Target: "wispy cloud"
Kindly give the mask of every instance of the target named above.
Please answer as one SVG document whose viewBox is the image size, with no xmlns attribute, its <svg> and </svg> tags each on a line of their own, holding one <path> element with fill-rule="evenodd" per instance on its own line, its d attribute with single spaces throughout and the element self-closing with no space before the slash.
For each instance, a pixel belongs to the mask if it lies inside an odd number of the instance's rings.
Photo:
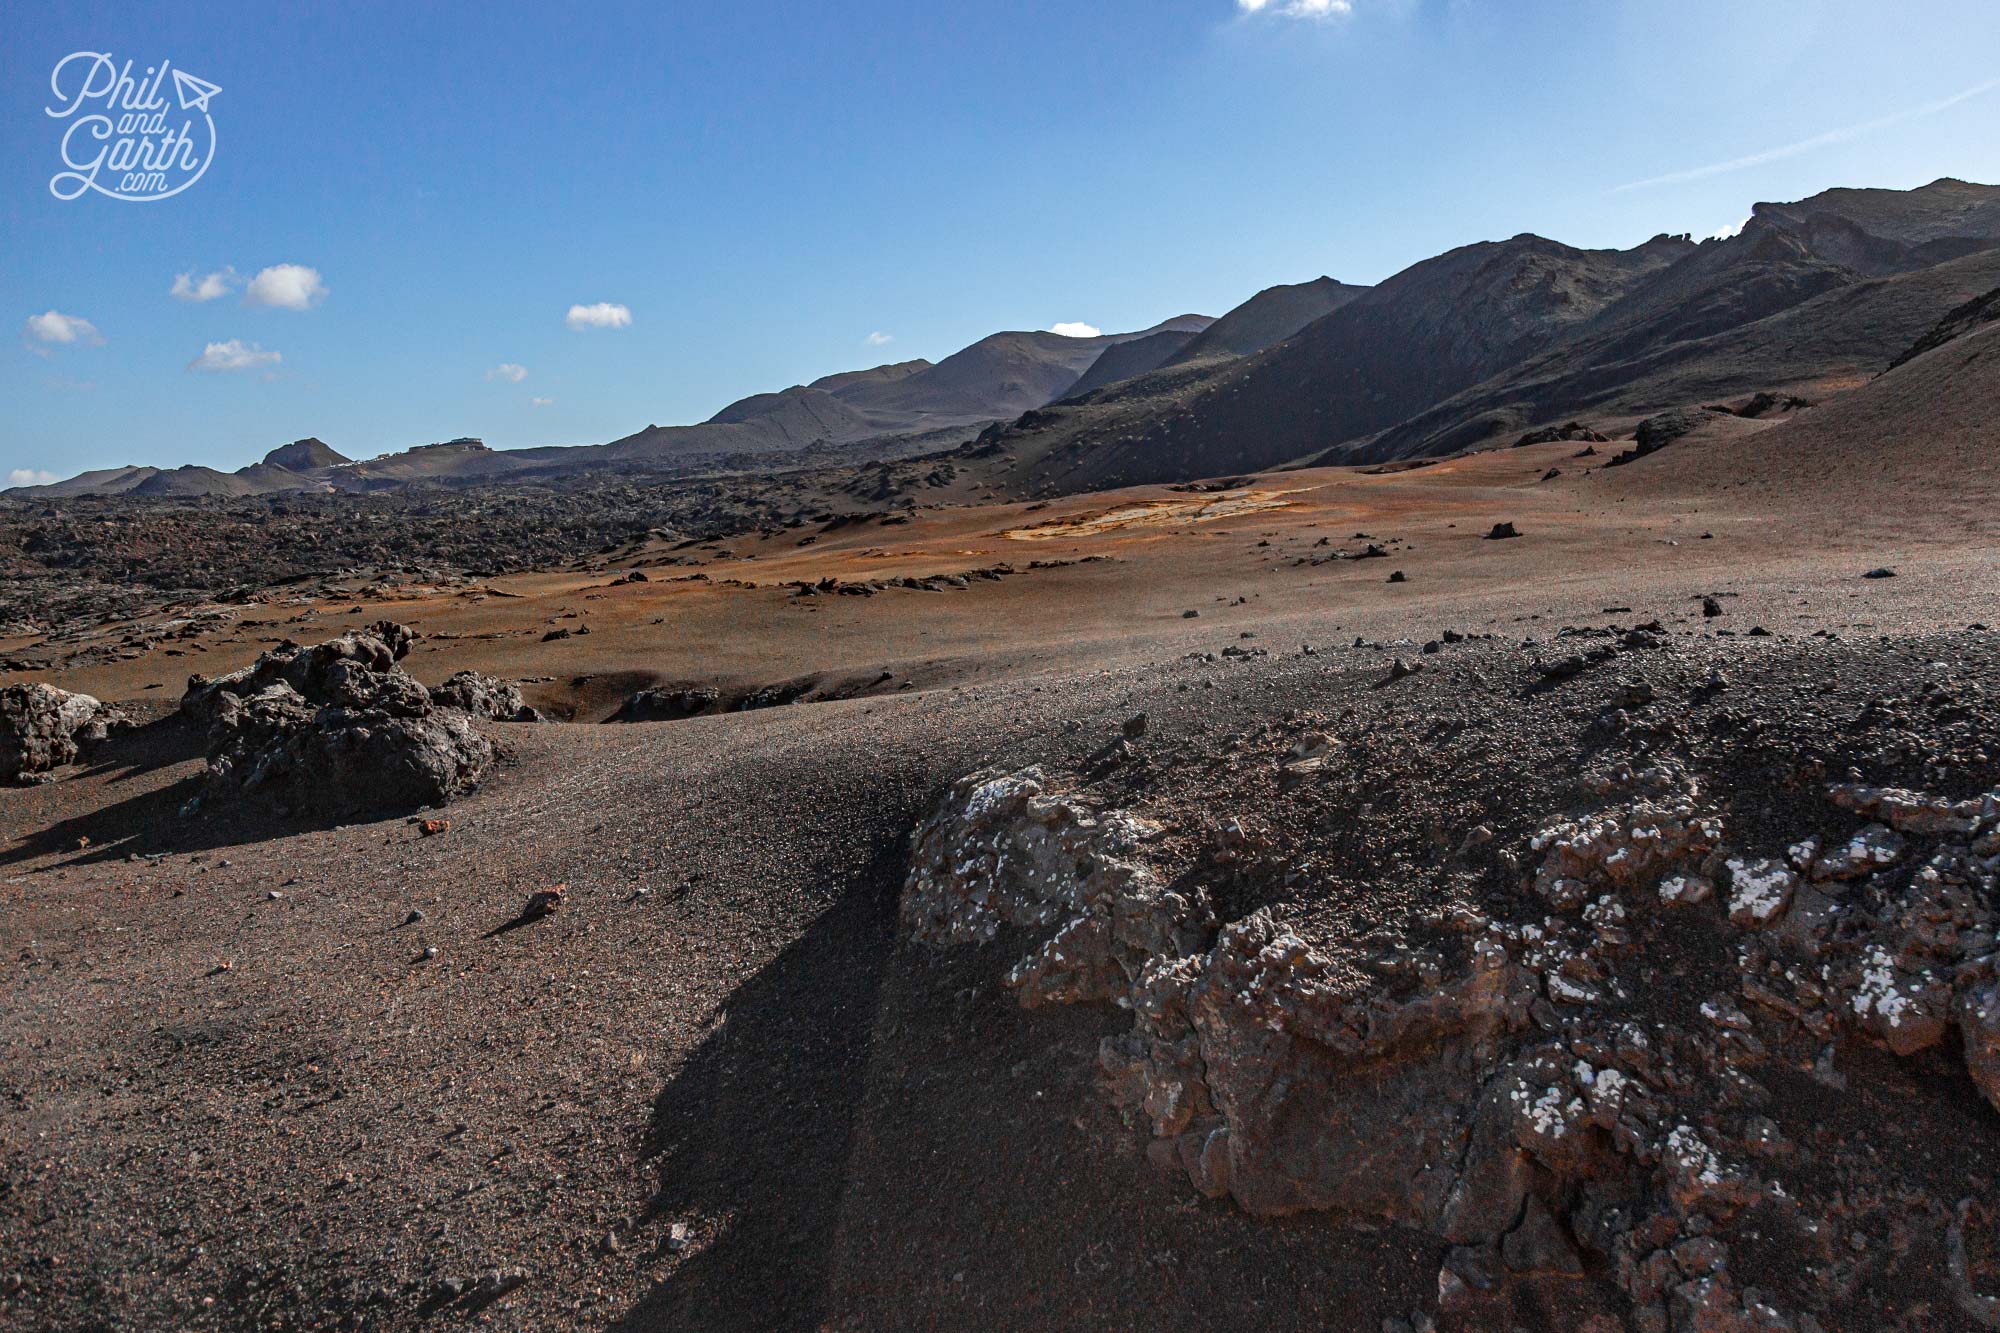
<svg viewBox="0 0 2000 1333">
<path fill-rule="evenodd" d="M 1937 114 L 1962 103 L 2000 89 L 2000 79 L 1991 79 L 1952 95 L 1870 120 L 1835 129 L 1803 140 L 1735 158 L 1635 181 L 1616 187 L 1614 193 L 1685 183 L 1759 166 L 1856 139 L 1887 128 Z"/>
<path fill-rule="evenodd" d="M 615 329 L 628 327 L 632 322 L 632 314 L 626 305 L 607 302 L 599 302 L 591 305 L 576 304 L 570 307 L 565 318 L 566 325 L 573 330 L 604 329 Z"/>
<path fill-rule="evenodd" d="M 885 332 L 878 331 L 869 333 L 865 340 L 866 345 L 873 347 L 885 346 L 895 341 L 894 336 Z"/>
<path fill-rule="evenodd" d="M 1262 15 L 1323 21 L 1350 16 L 1353 11 L 1352 0 L 1236 0 L 1238 10 L 1245 15 Z"/>
<path fill-rule="evenodd" d="M 1083 322 L 1060 322 L 1053 325 L 1048 331 L 1061 336 L 1076 338 L 1093 338 L 1101 336 L 1101 329 Z"/>
<path fill-rule="evenodd" d="M 535 408 L 541 408 L 551 406 L 555 403 L 555 399 L 551 397 L 545 397 L 537 396 L 530 399 L 531 406 Z"/>
<path fill-rule="evenodd" d="M 7 485 L 12 486 L 35 486 L 52 484 L 60 479 L 55 473 L 44 470 L 21 468 L 11 470 L 7 475 Z"/>
<path fill-rule="evenodd" d="M 24 324 L 23 335 L 32 350 L 45 354 L 48 348 L 79 345 L 98 346 L 105 341 L 94 324 L 83 317 L 64 314 L 52 309 L 44 313 L 29 316 Z"/>
<path fill-rule="evenodd" d="M 227 295 L 239 279 L 232 265 L 199 277 L 189 271 L 177 274 L 169 293 L 178 300 L 197 303 L 210 301 Z"/>
<path fill-rule="evenodd" d="M 312 308 L 325 298 L 328 292 L 319 271 L 307 266 L 287 263 L 268 267 L 259 271 L 245 289 L 244 304 L 302 311 Z"/>
<path fill-rule="evenodd" d="M 237 338 L 226 341 L 207 344 L 201 355 L 189 363 L 186 369 L 190 372 L 218 373 L 243 371 L 275 366 L 283 360 L 278 351 L 264 351 L 256 344 L 246 344 Z"/>
<path fill-rule="evenodd" d="M 502 363 L 485 372 L 485 378 L 489 381 L 503 380 L 513 383 L 520 383 L 528 377 L 528 369 L 524 366 L 514 363 Z"/>
</svg>

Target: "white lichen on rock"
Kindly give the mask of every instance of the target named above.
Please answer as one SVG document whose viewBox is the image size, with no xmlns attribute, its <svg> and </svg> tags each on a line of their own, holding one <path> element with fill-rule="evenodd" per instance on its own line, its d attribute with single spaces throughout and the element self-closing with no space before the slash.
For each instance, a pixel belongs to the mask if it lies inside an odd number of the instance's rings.
<svg viewBox="0 0 2000 1333">
<path fill-rule="evenodd" d="M 1208 920 L 1204 902 L 1165 888 L 1135 850 L 1159 833 L 1159 826 L 1126 811 L 1099 814 L 1074 797 L 1048 793 L 1048 779 L 1039 768 L 1010 773 L 980 772 L 958 782 L 938 813 L 919 830 L 901 915 L 912 936 L 937 945 L 992 941 L 1003 928 L 1055 929 L 1008 972 L 1006 980 L 1029 1003 L 1125 999 L 1143 967 L 1156 956 L 1177 956 L 1200 943 Z"/>
<path fill-rule="evenodd" d="M 1156 866 L 1161 830 L 1146 818 L 1055 793 L 1036 769 L 964 780 L 920 833 L 903 910 L 914 935 L 940 943 L 983 942 L 1012 927 L 1038 940 L 1006 975 L 1025 1004 L 1106 999 L 1131 1012 L 1132 1028 L 1103 1040 L 1098 1058 L 1107 1092 L 1199 1190 L 1264 1217 L 1331 1208 L 1491 1247 L 1551 1198 L 1606 1177 L 1660 1205 L 1682 1230 L 1615 1262 L 1634 1303 L 1761 1327 L 1778 1317 L 1729 1285 L 1723 1225 L 1748 1205 L 1790 1197 L 1736 1159 L 1772 1161 L 1793 1150 L 1770 1120 L 1743 1111 L 1766 1095 L 1752 1075 L 1788 1037 L 1827 1052 L 1842 1031 L 1874 1039 L 1899 1056 L 1935 1044 L 1957 1023 L 1975 1083 L 2000 1108 L 1999 795 L 1958 802 L 1893 788 L 1834 787 L 1834 804 L 1876 822 L 1797 836 L 1779 859 L 1724 847 L 1721 814 L 1700 804 L 1697 785 L 1663 767 L 1646 773 L 1645 795 L 1630 804 L 1551 824 L 1531 839 L 1538 920 L 1432 909 L 1424 922 L 1458 947 L 1304 934 L 1264 907 L 1217 927 L 1202 894 Z M 1669 1019 L 1642 998 L 1649 952 L 1687 931 L 1727 940 L 1718 991 Z M 1912 866 L 1908 838 L 1960 838 Z M 1720 884 L 1731 929 L 1709 908 Z"/>
<path fill-rule="evenodd" d="M 1725 863 L 1730 875 L 1729 917 L 1736 924 L 1767 925 L 1781 915 L 1790 904 L 1798 877 L 1779 862 L 1761 859 L 1754 860 L 1732 857 Z"/>
</svg>

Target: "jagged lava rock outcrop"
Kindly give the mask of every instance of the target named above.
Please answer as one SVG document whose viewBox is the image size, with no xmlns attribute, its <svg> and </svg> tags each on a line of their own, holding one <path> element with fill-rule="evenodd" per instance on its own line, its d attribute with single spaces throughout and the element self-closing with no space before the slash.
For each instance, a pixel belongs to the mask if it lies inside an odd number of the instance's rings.
<svg viewBox="0 0 2000 1333">
<path fill-rule="evenodd" d="M 38 681 L 0 686 L 0 782 L 16 783 L 46 780 L 53 770 L 76 761 L 89 747 L 107 738 L 113 729 L 126 724 L 123 716 L 90 695 L 65 691 Z"/>
<path fill-rule="evenodd" d="M 457 676 L 433 693 L 396 665 L 416 638 L 405 626 L 385 621 L 312 647 L 282 646 L 263 654 L 254 665 L 223 677 L 192 677 L 180 711 L 207 731 L 209 772 L 205 790 L 189 804 L 195 809 L 256 794 L 293 813 L 329 814 L 442 804 L 478 784 L 495 757 L 491 742 L 473 726 L 473 717 L 517 716 L 522 708 L 517 691 L 484 677 Z"/>
<path fill-rule="evenodd" d="M 543 720 L 539 712 L 525 704 L 518 685 L 467 669 L 456 673 L 428 691 L 433 707 L 458 710 L 480 719 L 513 722 L 538 722 Z"/>
<path fill-rule="evenodd" d="M 1736 847 L 1698 779 L 1665 761 L 1608 776 L 1601 810 L 1546 825 L 1511 862 L 1523 868 L 1516 912 L 1490 914 L 1462 906 L 1438 913 L 1439 946 L 1378 939 L 1309 943 L 1268 906 L 1222 923 L 1193 874 L 1171 875 L 1153 854 L 1172 832 L 1140 811 L 1096 808 L 1037 769 L 964 778 L 917 833 L 901 913 L 911 937 L 938 946 L 1026 940 L 1028 948 L 1004 977 L 1024 1005 L 1107 1001 L 1132 1013 L 1130 1029 L 1104 1038 L 1099 1059 L 1109 1097 L 1153 1137 L 1152 1156 L 1201 1190 L 1265 1218 L 1319 1210 L 1424 1229 L 1446 1243 L 1438 1311 L 1474 1328 L 1539 1287 L 1544 1308 L 1590 1267 L 1616 1284 L 1638 1329 L 1806 1329 L 1840 1302 L 1838 1228 L 1785 1184 L 1797 1149 L 1769 1117 L 1769 1077 L 1803 1069 L 1842 1088 L 1831 1062 L 1837 1043 L 1867 1043 L 1903 1058 L 1957 1040 L 1975 1085 L 2000 1110 L 2000 791 L 1966 801 L 1844 782 L 1827 789 L 1826 819 L 1783 848 Z M 1709 960 L 1693 995 L 1643 994 L 1640 963 L 1650 953 Z M 1737 1244 L 1799 1257 L 1794 1271 L 1730 1270 Z M 1985 1309 L 1961 1275 L 1958 1308 Z"/>
</svg>

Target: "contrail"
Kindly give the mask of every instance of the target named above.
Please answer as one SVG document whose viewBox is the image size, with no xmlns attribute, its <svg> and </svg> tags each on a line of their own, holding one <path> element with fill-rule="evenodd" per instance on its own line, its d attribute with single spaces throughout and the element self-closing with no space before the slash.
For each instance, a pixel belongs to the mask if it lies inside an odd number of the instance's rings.
<svg viewBox="0 0 2000 1333">
<path fill-rule="evenodd" d="M 1614 193 L 1688 182 L 1764 164 L 1853 139 L 1898 124 L 1934 115 L 1956 105 L 2000 88 L 2000 79 L 1991 79 L 1950 96 L 1872 120 L 1833 130 L 1798 142 L 1733 159 L 1636 181 L 1615 187 Z"/>
</svg>

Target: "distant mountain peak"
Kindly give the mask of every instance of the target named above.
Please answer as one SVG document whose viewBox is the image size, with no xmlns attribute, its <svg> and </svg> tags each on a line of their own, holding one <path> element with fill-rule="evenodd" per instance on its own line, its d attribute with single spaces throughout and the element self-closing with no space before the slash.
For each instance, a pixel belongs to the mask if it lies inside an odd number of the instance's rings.
<svg viewBox="0 0 2000 1333">
<path fill-rule="evenodd" d="M 307 437 L 273 449 L 262 460 L 264 464 L 298 472 L 345 464 L 352 461 L 315 437 Z"/>
<path fill-rule="evenodd" d="M 1275 286 L 1264 289 L 1190 338 L 1165 364 L 1183 363 L 1213 356 L 1235 357 L 1256 352 L 1282 341 L 1369 290 L 1324 276 L 1309 282 Z"/>
<path fill-rule="evenodd" d="M 881 384 L 893 382 L 930 368 L 933 363 L 923 357 L 882 365 L 867 369 L 832 374 L 813 381 L 805 387 L 829 393 L 860 384 Z"/>
</svg>

